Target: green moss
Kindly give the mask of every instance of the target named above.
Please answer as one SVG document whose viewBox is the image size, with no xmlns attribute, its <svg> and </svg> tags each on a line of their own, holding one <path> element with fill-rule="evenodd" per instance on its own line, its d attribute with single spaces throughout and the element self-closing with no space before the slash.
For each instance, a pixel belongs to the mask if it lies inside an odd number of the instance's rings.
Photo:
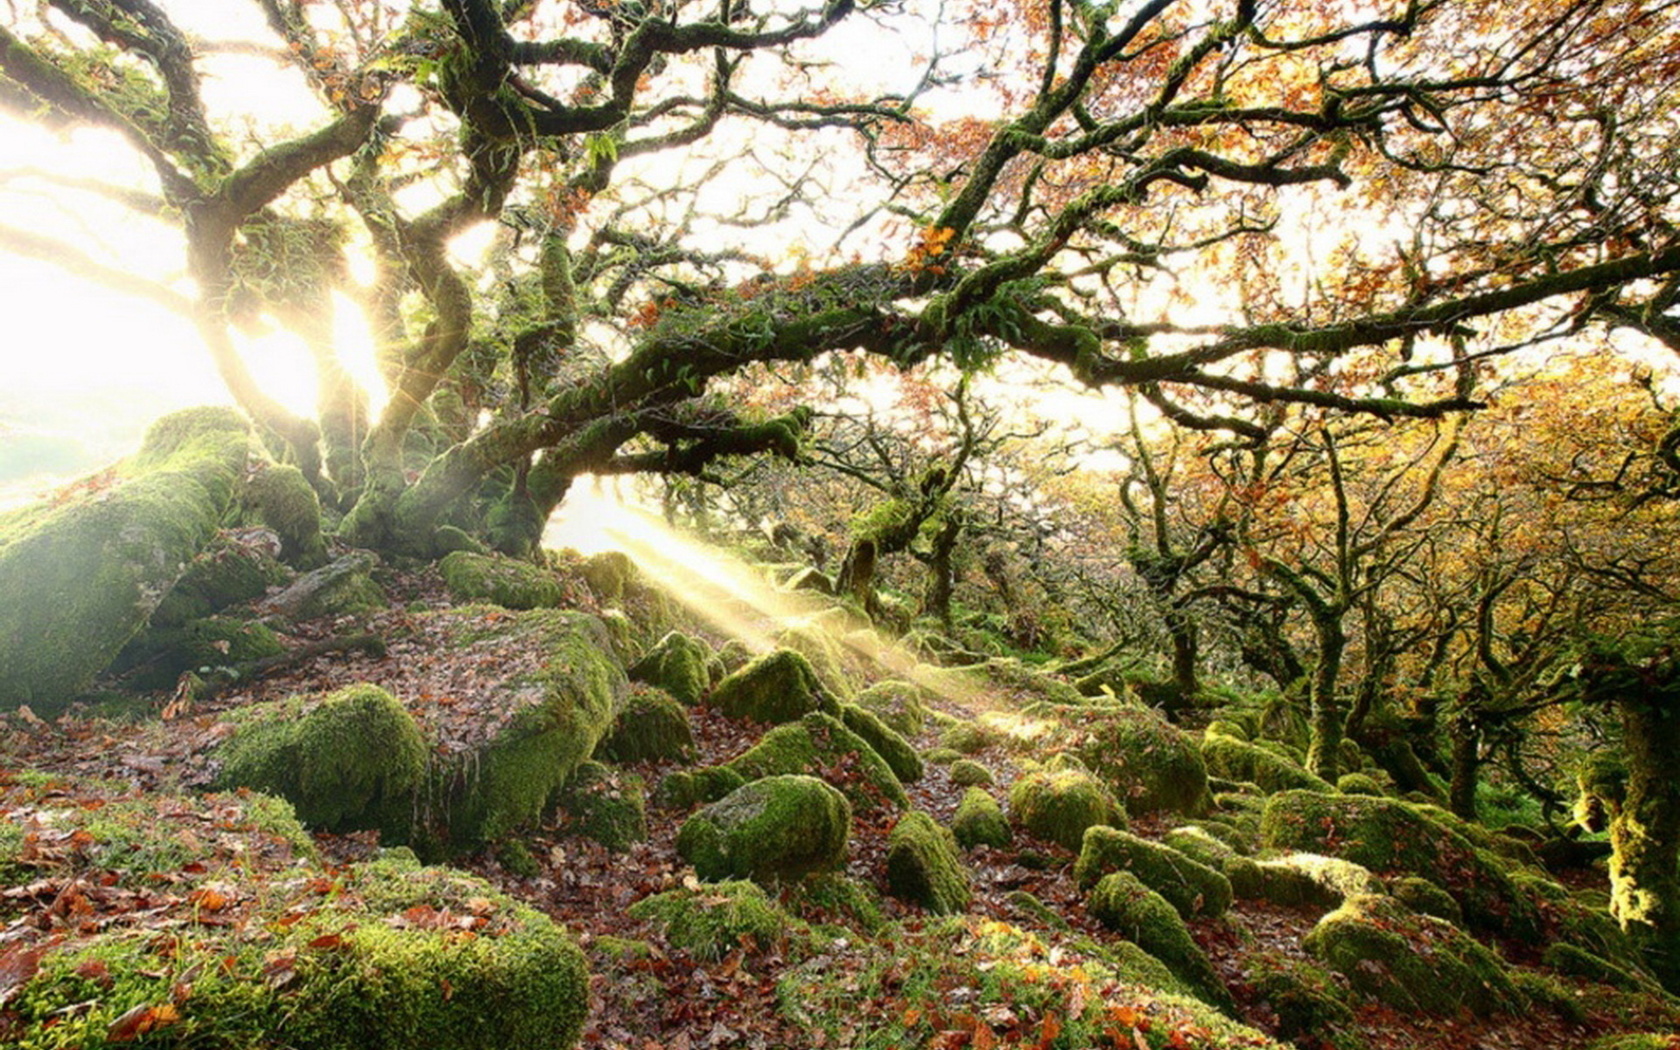
<svg viewBox="0 0 1680 1050">
<path fill-rule="evenodd" d="M 720 681 L 713 691 L 709 703 L 727 717 L 766 723 L 790 722 L 810 712 L 831 708 L 834 702 L 826 700 L 815 672 L 805 657 L 791 650 L 780 649 L 760 657 Z"/>
<path fill-rule="evenodd" d="M 770 730 L 757 744 L 727 765 L 749 781 L 770 775 L 801 773 L 833 779 L 857 808 L 868 810 L 883 806 L 903 809 L 909 802 L 903 788 L 887 763 L 861 738 L 849 730 L 836 718 L 816 712 Z"/>
<path fill-rule="evenodd" d="M 1209 807 L 1206 766 L 1192 739 L 1150 710 L 1124 706 L 1090 706 L 1077 708 L 1044 709 L 1042 714 L 1053 715 L 1058 725 L 1049 743 L 1070 750 L 1111 788 L 1130 814 L 1163 810 L 1199 815 Z"/>
<path fill-rule="evenodd" d="M 661 688 L 681 702 L 691 706 L 698 704 L 711 685 L 710 664 L 714 657 L 704 643 L 688 635 L 673 631 L 666 634 L 640 659 L 628 668 L 630 678 Z"/>
<path fill-rule="evenodd" d="M 487 602 L 514 610 L 558 607 L 565 604 L 567 596 L 560 580 L 552 571 L 529 562 L 498 555 L 487 555 L 455 550 L 438 563 L 439 572 L 452 598 L 459 603 Z"/>
<path fill-rule="evenodd" d="M 1385 796 L 1387 793 L 1375 779 L 1365 773 L 1352 772 L 1344 774 L 1337 779 L 1336 790 L 1344 794 L 1357 794 L 1373 796 Z"/>
<path fill-rule="evenodd" d="M 1047 905 L 1037 896 L 1026 890 L 1017 890 L 1009 893 L 1005 899 L 1017 913 L 1043 929 L 1057 932 L 1068 933 L 1072 932 L 1072 926 L 1065 918 Z"/>
<path fill-rule="evenodd" d="M 327 551 L 321 525 L 321 506 L 316 492 L 299 469 L 291 465 L 268 463 L 248 481 L 245 498 L 257 515 L 281 540 L 281 559 L 302 570 L 315 568 L 327 562 Z"/>
<path fill-rule="evenodd" d="M 1407 876 L 1394 880 L 1389 887 L 1390 894 L 1419 914 L 1432 916 L 1459 926 L 1464 924 L 1462 910 L 1452 896 L 1429 880 L 1413 876 Z"/>
<path fill-rule="evenodd" d="M 627 555 L 616 551 L 608 551 L 589 556 L 581 565 L 581 572 L 596 595 L 603 601 L 615 601 L 625 596 L 626 585 L 635 578 L 635 566 Z"/>
<path fill-rule="evenodd" d="M 1542 956 L 1542 963 L 1564 974 L 1583 978 L 1630 992 L 1654 992 L 1658 987 L 1647 977 L 1626 969 L 1572 944 L 1560 942 L 1549 946 Z"/>
<path fill-rule="evenodd" d="M 1302 768 L 1299 763 L 1261 745 L 1249 743 L 1226 735 L 1210 732 L 1202 739 L 1201 752 L 1210 773 L 1238 781 L 1252 782 L 1268 793 L 1291 789 L 1303 789 L 1329 793 L 1335 789 L 1329 783 Z"/>
<path fill-rule="evenodd" d="M 308 619 L 343 616 L 360 616 L 387 608 L 390 602 L 383 589 L 365 572 L 352 572 L 339 575 L 326 586 L 312 594 L 297 612 L 297 619 Z"/>
<path fill-rule="evenodd" d="M 923 761 L 911 744 L 870 711 L 849 703 L 840 705 L 841 720 L 846 727 L 865 741 L 884 760 L 901 783 L 910 783 L 920 780 L 924 772 Z"/>
<path fill-rule="evenodd" d="M 1029 834 L 1058 844 L 1069 850 L 1078 850 L 1083 842 L 1086 830 L 1097 825 L 1126 826 L 1126 812 L 1105 785 L 1079 763 L 1061 756 L 1046 769 L 1019 777 L 1010 788 L 1009 803 L 1014 822 Z"/>
<path fill-rule="evenodd" d="M 1065 681 L 1028 666 L 1013 658 L 993 658 L 981 664 L 962 669 L 964 674 L 978 677 L 984 690 L 992 694 L 1001 694 L 1020 706 L 1041 702 L 1060 705 L 1080 705 L 1085 702 L 1078 690 Z"/>
<path fill-rule="evenodd" d="M 920 811 L 913 810 L 903 814 L 888 837 L 887 862 L 887 892 L 898 899 L 919 905 L 936 914 L 959 912 L 967 908 L 971 898 L 970 877 L 960 858 L 956 841 L 951 832 Z"/>
<path fill-rule="evenodd" d="M 762 882 L 792 881 L 808 874 L 837 868 L 844 862 L 851 825 L 851 807 L 837 790 L 812 776 L 782 775 L 752 781 L 698 812 L 682 825 L 676 843 L 677 849 L 703 879 L 714 880 L 745 877 Z"/>
<path fill-rule="evenodd" d="M 1131 941 L 1166 965 L 1174 974 L 1194 988 L 1204 1000 L 1228 1012 L 1235 1012 L 1234 1002 L 1206 956 L 1196 944 L 1179 914 L 1167 900 L 1144 884 L 1131 871 L 1115 871 L 1103 876 L 1090 889 L 1087 899 L 1088 911 L 1103 925 Z"/>
<path fill-rule="evenodd" d="M 794 921 L 752 881 L 736 880 L 710 883 L 698 889 L 681 888 L 643 899 L 630 906 L 628 913 L 632 918 L 657 924 L 670 945 L 702 959 L 716 960 L 739 948 L 768 949 L 786 937 Z"/>
<path fill-rule="evenodd" d="M 939 743 L 941 748 L 952 750 L 964 755 L 972 755 L 977 754 L 998 743 L 1000 739 L 999 735 L 979 723 L 968 721 L 959 721 L 946 727 L 940 732 Z"/>
<path fill-rule="evenodd" d="M 1343 859 L 1305 853 L 1295 853 L 1256 861 L 1253 870 L 1254 881 L 1245 896 L 1264 899 L 1287 906 L 1310 905 L 1330 907 L 1339 905 L 1350 896 L 1385 893 L 1385 884 L 1362 866 Z"/>
<path fill-rule="evenodd" d="M 953 765 L 964 757 L 962 752 L 951 748 L 937 747 L 924 752 L 922 756 L 926 764 L 939 765 Z"/>
<path fill-rule="evenodd" d="M 332 831 L 377 827 L 399 842 L 407 836 L 417 790 L 426 770 L 427 747 L 417 724 L 397 700 L 378 686 L 359 684 L 343 688 L 320 699 L 298 698 L 241 710 L 231 719 L 235 731 L 215 750 L 222 767 L 216 783 L 225 788 L 244 787 L 279 795 L 291 802 L 306 825 Z"/>
<path fill-rule="evenodd" d="M 686 761 L 693 757 L 695 745 L 686 710 L 669 694 L 659 688 L 638 683 L 631 686 L 625 703 L 615 716 L 612 731 L 597 747 L 597 754 L 616 762 L 633 763 L 648 761 Z"/>
<path fill-rule="evenodd" d="M 1110 827 L 1096 826 L 1086 831 L 1079 857 L 1073 869 L 1074 878 L 1081 887 L 1089 889 L 1109 872 L 1130 871 L 1170 903 L 1184 917 L 1222 915 L 1229 907 L 1233 896 L 1231 885 L 1223 874 L 1171 848 Z"/>
<path fill-rule="evenodd" d="M 926 712 L 920 688 L 908 682 L 884 679 L 859 692 L 853 700 L 857 705 L 873 713 L 894 730 L 907 738 L 914 737 L 922 731 L 926 720 Z"/>
<path fill-rule="evenodd" d="M 867 883 L 838 872 L 813 874 L 786 890 L 785 897 L 793 902 L 802 917 L 812 922 L 831 926 L 837 924 L 867 935 L 875 935 L 887 924 L 879 893 Z"/>
<path fill-rule="evenodd" d="M 952 821 L 951 829 L 956 840 L 964 849 L 971 849 L 982 844 L 1001 849 L 1011 845 L 1013 835 L 1000 805 L 988 792 L 978 787 L 969 787 L 962 797 Z"/>
<path fill-rule="evenodd" d="M 995 777 L 987 767 L 970 759 L 958 759 L 950 763 L 948 774 L 953 784 L 960 787 L 989 786 L 995 784 Z"/>
<path fill-rule="evenodd" d="M 1214 870 L 1221 870 L 1228 861 L 1239 855 L 1237 850 L 1199 825 L 1187 825 L 1169 830 L 1162 837 L 1163 844 Z"/>
<path fill-rule="evenodd" d="M 1585 1045 L 1584 1050 L 1680 1050 L 1680 1036 L 1663 1033 L 1624 1033 L 1598 1038 Z"/>
<path fill-rule="evenodd" d="M 1333 1031 L 1351 1027 L 1355 1019 L 1347 1001 L 1347 993 L 1325 970 L 1306 961 L 1269 954 L 1259 954 L 1248 967 L 1248 979 L 1257 997 L 1269 1005 L 1277 1018 L 1277 1033 L 1284 1038 L 1295 1039 L 1314 1037 L 1321 1039 Z"/>
<path fill-rule="evenodd" d="M 818 623 L 810 626 L 791 628 L 780 633 L 775 640 L 780 647 L 797 652 L 805 657 L 827 695 L 837 700 L 849 699 L 857 690 L 844 666 L 843 648 L 833 635 Z"/>
<path fill-rule="evenodd" d="M 1450 1016 L 1465 1008 L 1481 1016 L 1521 1010 L 1525 1003 L 1497 956 L 1448 922 L 1415 913 L 1391 896 L 1355 895 L 1321 920 L 1302 942 L 1308 951 L 1347 979 L 1354 989 L 1399 1009 Z"/>
<path fill-rule="evenodd" d="M 123 674 L 125 687 L 138 690 L 159 690 L 173 687 L 183 672 L 192 671 L 204 673 L 217 668 L 229 668 L 285 653 L 286 647 L 272 629 L 257 621 L 232 617 L 210 617 L 173 628 L 146 630 L 125 648 L 111 666 L 111 672 Z"/>
<path fill-rule="evenodd" d="M 619 773 L 597 762 L 588 761 L 580 764 L 556 796 L 558 808 L 565 815 L 564 830 L 590 839 L 612 850 L 622 852 L 648 837 L 643 785 L 639 777 Z"/>
<path fill-rule="evenodd" d="M 191 621 L 205 618 L 232 606 L 258 598 L 288 578 L 288 572 L 263 547 L 232 542 L 224 535 L 215 540 L 189 564 L 185 572 L 165 596 L 148 621 L 148 628 L 154 630 L 179 627 Z"/>
<path fill-rule="evenodd" d="M 153 425 L 138 456 L 50 504 L 37 504 L 0 516 L 0 680 L 0 705 L 31 704 L 40 715 L 52 712 L 87 685 L 137 633 L 189 563 L 211 539 L 230 506 L 251 447 L 245 422 L 230 409 L 200 409 L 174 414 Z"/>
</svg>

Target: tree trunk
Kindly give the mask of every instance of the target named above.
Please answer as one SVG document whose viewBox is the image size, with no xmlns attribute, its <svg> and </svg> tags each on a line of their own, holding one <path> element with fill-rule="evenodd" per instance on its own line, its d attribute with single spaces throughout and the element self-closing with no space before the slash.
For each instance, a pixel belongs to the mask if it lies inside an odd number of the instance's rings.
<svg viewBox="0 0 1680 1050">
<path fill-rule="evenodd" d="M 1452 812 L 1462 818 L 1473 821 L 1477 819 L 1475 795 L 1479 774 L 1482 733 L 1479 725 L 1470 713 L 1462 712 L 1453 719 L 1451 725 L 1451 777 L 1449 791 L 1449 805 Z"/>
<path fill-rule="evenodd" d="M 1172 645 L 1173 676 L 1182 707 L 1192 706 L 1194 697 L 1200 690 L 1197 671 L 1198 667 L 1199 641 L 1196 626 L 1184 609 L 1172 608 L 1166 618 L 1166 625 Z"/>
<path fill-rule="evenodd" d="M 954 553 L 962 528 L 961 518 L 952 512 L 932 539 L 932 549 L 927 568 L 927 581 L 924 596 L 924 613 L 937 617 L 944 629 L 948 632 L 952 627 L 951 604 L 954 588 Z"/>
<path fill-rule="evenodd" d="M 1318 660 L 1313 672 L 1310 694 L 1310 739 L 1307 757 L 1307 769 L 1320 777 L 1334 783 L 1338 775 L 1338 754 L 1343 732 L 1345 714 L 1337 693 L 1337 685 L 1346 639 L 1339 615 L 1315 616 L 1315 630 L 1318 636 L 1319 648 Z"/>
<path fill-rule="evenodd" d="M 1612 915 L 1641 949 L 1649 965 L 1669 991 L 1680 993 L 1680 768 L 1680 712 L 1650 704 L 1645 697 L 1629 697 L 1617 702 L 1622 721 L 1627 774 L 1625 797 L 1613 813 L 1609 831 L 1613 850 L 1610 866 Z"/>
</svg>

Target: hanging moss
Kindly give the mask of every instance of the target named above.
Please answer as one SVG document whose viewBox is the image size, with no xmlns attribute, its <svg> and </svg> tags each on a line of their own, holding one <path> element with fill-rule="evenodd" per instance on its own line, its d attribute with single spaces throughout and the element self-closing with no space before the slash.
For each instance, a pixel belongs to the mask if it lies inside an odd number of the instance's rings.
<svg viewBox="0 0 1680 1050">
<path fill-rule="evenodd" d="M 967 908 L 971 898 L 970 875 L 962 863 L 953 834 L 919 811 L 912 810 L 902 816 L 889 834 L 887 857 L 887 892 L 896 898 L 919 905 L 936 914 L 959 912 Z"/>
<path fill-rule="evenodd" d="M 695 814 L 680 828 L 676 848 L 703 879 L 749 878 L 766 883 L 797 880 L 807 874 L 834 869 L 844 863 L 851 824 L 851 807 L 838 791 L 814 777 L 795 775 L 772 776 L 750 782 Z"/>
</svg>

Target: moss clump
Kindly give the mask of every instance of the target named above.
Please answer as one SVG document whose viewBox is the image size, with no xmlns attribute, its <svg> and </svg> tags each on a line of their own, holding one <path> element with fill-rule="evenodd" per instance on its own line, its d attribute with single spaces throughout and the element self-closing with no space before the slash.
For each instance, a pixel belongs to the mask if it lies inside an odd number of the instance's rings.
<svg viewBox="0 0 1680 1050">
<path fill-rule="evenodd" d="M 777 774 L 807 774 L 834 780 L 858 809 L 873 809 L 884 805 L 902 809 L 908 805 L 908 796 L 889 766 L 866 742 L 833 717 L 822 713 L 810 713 L 797 721 L 774 727 L 753 747 L 727 764 L 749 781 Z"/>
<path fill-rule="evenodd" d="M 714 658 L 705 643 L 680 632 L 673 631 L 666 634 L 640 659 L 627 669 L 631 678 L 662 689 L 682 703 L 692 706 L 698 704 L 711 684 L 710 666 Z"/>
<path fill-rule="evenodd" d="M 953 818 L 951 829 L 956 840 L 964 849 L 972 849 L 981 845 L 1002 849 L 1011 845 L 1013 835 L 1000 805 L 989 793 L 978 787 L 969 787 L 961 800 Z"/>
<path fill-rule="evenodd" d="M 790 722 L 808 713 L 833 708 L 833 702 L 826 700 L 815 672 L 805 657 L 791 650 L 781 649 L 760 657 L 720 681 L 710 696 L 710 704 L 727 717 L 766 723 Z"/>
<path fill-rule="evenodd" d="M 269 588 L 283 583 L 288 577 L 288 571 L 260 545 L 238 543 L 223 534 L 193 560 L 153 613 L 147 625 L 150 631 L 183 626 L 189 622 L 211 616 L 225 609 L 263 596 Z"/>
<path fill-rule="evenodd" d="M 703 879 L 751 878 L 760 882 L 792 881 L 812 873 L 835 869 L 844 863 L 851 824 L 851 808 L 842 794 L 819 779 L 801 775 L 778 775 L 752 781 L 695 814 L 681 828 L 675 846 Z"/>
<path fill-rule="evenodd" d="M 1162 838 L 1163 844 L 1214 870 L 1223 870 L 1225 865 L 1240 854 L 1229 843 L 1209 832 L 1205 827 L 1198 825 L 1185 825 L 1168 831 Z"/>
<path fill-rule="evenodd" d="M 0 516 L 0 686 L 0 707 L 29 703 L 40 713 L 49 713 L 87 686 L 138 632 L 191 560 L 208 544 L 230 506 L 251 449 L 246 423 L 231 409 L 195 409 L 170 415 L 154 425 L 136 457 L 61 494 L 53 503 L 32 505 Z"/>
<path fill-rule="evenodd" d="M 1179 914 L 1167 900 L 1147 886 L 1129 871 L 1115 871 L 1103 876 L 1091 887 L 1087 900 L 1088 911 L 1103 925 L 1130 940 L 1163 963 L 1208 1002 L 1231 1014 L 1236 1010 L 1232 999 L 1206 956 L 1196 944 Z"/>
<path fill-rule="evenodd" d="M 1649 978 L 1621 967 L 1575 945 L 1561 942 L 1549 946 L 1543 954 L 1541 962 L 1563 974 L 1584 978 L 1630 992 L 1653 992 L 1658 988 Z"/>
<path fill-rule="evenodd" d="M 1249 969 L 1249 981 L 1258 998 L 1269 1004 L 1277 1018 L 1277 1034 L 1293 1040 L 1308 1037 L 1323 1038 L 1327 1033 L 1350 1026 L 1356 1018 L 1347 1002 L 1347 993 L 1324 969 L 1302 960 L 1264 954 L 1257 957 Z"/>
<path fill-rule="evenodd" d="M 1170 903 L 1184 917 L 1221 915 L 1229 908 L 1233 895 L 1230 883 L 1223 874 L 1171 848 L 1110 827 L 1095 826 L 1087 830 L 1073 873 L 1076 881 L 1082 888 L 1090 888 L 1106 874 L 1115 871 L 1130 871 Z"/>
<path fill-rule="evenodd" d="M 248 482 L 245 499 L 257 516 L 281 539 L 281 560 L 301 570 L 313 569 L 327 562 L 327 551 L 321 525 L 321 506 L 316 492 L 300 470 L 293 465 L 268 463 Z"/>
<path fill-rule="evenodd" d="M 286 653 L 286 647 L 274 631 L 261 622 L 233 617 L 210 617 L 167 629 L 148 629 L 131 642 L 111 665 L 111 672 L 124 674 L 125 687 L 141 690 L 165 689 L 174 686 L 182 673 L 189 671 L 204 673 L 217 668 L 230 668 Z"/>
<path fill-rule="evenodd" d="M 836 699 L 847 699 L 855 693 L 855 687 L 844 666 L 842 647 L 832 634 L 815 624 L 811 626 L 791 628 L 780 633 L 776 640 L 780 647 L 797 652 L 805 657 L 827 695 Z"/>
<path fill-rule="evenodd" d="M 686 809 L 698 803 L 717 801 L 748 782 L 740 773 L 726 766 L 718 766 L 686 771 L 677 771 L 667 775 L 660 783 L 655 796 L 657 803 L 671 808 Z"/>
<path fill-rule="evenodd" d="M 793 901 L 802 917 L 809 921 L 832 926 L 837 924 L 870 936 L 878 933 L 887 923 L 879 893 L 869 884 L 841 873 L 816 873 L 788 889 L 785 897 Z"/>
<path fill-rule="evenodd" d="M 957 761 L 962 760 L 962 753 L 954 749 L 942 747 L 937 747 L 928 750 L 922 754 L 925 764 L 953 766 Z"/>
<path fill-rule="evenodd" d="M 567 596 L 559 578 L 553 572 L 529 562 L 498 555 L 484 555 L 462 550 L 449 554 L 438 563 L 439 572 L 452 598 L 461 603 L 486 602 L 514 610 L 558 607 L 564 604 Z"/>
<path fill-rule="evenodd" d="M 897 680 L 884 680 L 868 687 L 857 694 L 853 701 L 860 707 L 873 713 L 894 730 L 907 738 L 914 737 L 922 731 L 927 717 L 921 690 L 911 683 Z"/>
<path fill-rule="evenodd" d="M 1251 878 L 1246 880 L 1244 897 L 1265 899 L 1283 905 L 1312 905 L 1331 907 L 1339 905 L 1350 896 L 1385 893 L 1385 884 L 1364 867 L 1343 859 L 1303 853 L 1255 861 Z"/>
<path fill-rule="evenodd" d="M 1126 812 L 1105 785 L 1076 761 L 1059 755 L 1047 768 L 1018 778 L 1010 788 L 1009 803 L 1015 823 L 1033 836 L 1056 843 L 1070 850 L 1079 850 L 1089 827 L 1102 825 L 1125 828 L 1127 820 Z"/>
<path fill-rule="evenodd" d="M 1130 814 L 1163 810 L 1199 815 L 1209 807 L 1206 765 L 1192 739 L 1151 710 L 1125 706 L 1089 706 L 1085 707 L 1045 709 L 1037 713 L 1054 718 L 1058 725 L 1047 744 L 1068 749 L 1112 789 Z"/>
<path fill-rule="evenodd" d="M 1302 942 L 1308 951 L 1349 980 L 1354 989 L 1399 1009 L 1451 1016 L 1464 1007 L 1481 1016 L 1521 1009 L 1525 1003 L 1496 955 L 1448 922 L 1415 913 L 1393 897 L 1356 894 L 1322 919 Z"/>
<path fill-rule="evenodd" d="M 964 755 L 972 755 L 977 754 L 998 743 L 1000 739 L 998 734 L 979 723 L 968 721 L 958 721 L 943 728 L 939 738 L 940 747 L 952 750 Z"/>
<path fill-rule="evenodd" d="M 627 585 L 635 579 L 635 567 L 629 556 L 617 551 L 608 551 L 589 556 L 582 562 L 581 571 L 593 592 L 603 601 L 615 601 L 624 597 Z"/>
<path fill-rule="evenodd" d="M 898 899 L 919 905 L 936 914 L 965 911 L 971 899 L 970 876 L 960 858 L 956 841 L 951 832 L 939 825 L 926 814 L 912 810 L 901 817 L 889 835 L 887 858 L 887 892 Z"/>
<path fill-rule="evenodd" d="M 716 960 L 741 947 L 767 948 L 786 937 L 794 921 L 752 881 L 731 880 L 708 884 L 698 889 L 682 888 L 650 896 L 630 906 L 628 913 L 632 918 L 659 924 L 668 943 L 701 959 Z"/>
<path fill-rule="evenodd" d="M 1419 914 L 1432 916 L 1462 927 L 1464 923 L 1462 910 L 1452 896 L 1429 880 L 1413 876 L 1407 876 L 1394 880 L 1389 887 L 1390 894 Z"/>
<path fill-rule="evenodd" d="M 397 842 L 407 839 L 414 795 L 426 771 L 427 745 L 415 721 L 395 698 L 377 686 L 361 684 L 343 688 L 320 699 L 296 698 L 241 711 L 233 717 L 234 731 L 215 752 L 222 764 L 217 783 L 224 788 L 244 787 L 276 794 L 290 801 L 305 824 L 331 832 L 378 827 Z"/>
<path fill-rule="evenodd" d="M 621 774 L 597 762 L 589 761 L 581 764 L 557 794 L 558 809 L 565 815 L 565 830 L 590 839 L 612 850 L 621 852 L 646 839 L 648 834 L 643 784 L 640 778 L 630 774 Z"/>
<path fill-rule="evenodd" d="M 693 756 L 695 744 L 686 710 L 671 695 L 656 687 L 636 683 L 630 687 L 625 703 L 615 716 L 612 731 L 596 748 L 597 754 L 612 761 L 624 763 L 673 760 L 686 761 Z"/>
<path fill-rule="evenodd" d="M 968 759 L 958 759 L 950 763 L 948 774 L 953 784 L 960 787 L 990 786 L 995 784 L 995 777 L 988 768 L 975 761 Z"/>
<path fill-rule="evenodd" d="M 921 779 L 924 773 L 923 761 L 910 743 L 871 712 L 852 704 L 841 704 L 840 709 L 841 721 L 846 727 L 865 741 L 886 763 L 901 783 L 912 783 Z"/>
<path fill-rule="evenodd" d="M 1373 796 L 1384 796 L 1388 794 L 1376 780 L 1367 774 L 1355 772 L 1350 772 L 1340 776 L 1337 781 L 1336 790 L 1344 794 L 1355 794 Z"/>
<path fill-rule="evenodd" d="M 1074 686 L 1065 681 L 1030 667 L 1013 658 L 993 658 L 981 664 L 963 669 L 964 674 L 978 677 L 982 688 L 993 694 L 1002 693 L 1020 706 L 1036 703 L 1046 703 L 1060 705 L 1081 705 L 1086 701 Z"/>
<path fill-rule="evenodd" d="M 1336 789 L 1328 782 L 1304 769 L 1295 761 L 1263 746 L 1209 731 L 1202 740 L 1201 751 L 1209 772 L 1232 780 L 1252 782 L 1268 793 L 1292 789 L 1300 789 L 1330 793 Z"/>
</svg>

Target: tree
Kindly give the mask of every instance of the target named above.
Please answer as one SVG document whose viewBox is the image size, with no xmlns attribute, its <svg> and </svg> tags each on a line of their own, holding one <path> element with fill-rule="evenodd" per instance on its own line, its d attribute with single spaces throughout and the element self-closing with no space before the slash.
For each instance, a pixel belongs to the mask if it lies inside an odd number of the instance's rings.
<svg viewBox="0 0 1680 1050">
<path fill-rule="evenodd" d="M 205 51 L 158 0 L 52 0 L 0 26 L 0 101 L 23 120 L 110 129 L 152 168 L 152 187 L 82 186 L 177 221 L 196 290 L 188 309 L 233 395 L 273 444 L 346 513 L 340 535 L 359 544 L 432 555 L 455 542 L 452 524 L 525 551 L 574 476 L 591 471 L 687 469 L 721 455 L 796 450 L 799 419 L 757 420 L 702 398 L 711 383 L 758 362 L 784 367 L 839 350 L 863 350 L 906 368 L 939 357 L 973 370 L 1017 353 L 1057 364 L 1087 386 L 1133 386 L 1180 425 L 1253 435 L 1234 405 L 1254 401 L 1427 419 L 1479 406 L 1480 364 L 1535 340 L 1604 323 L 1666 333 L 1680 264 L 1673 211 L 1674 26 L 1660 4 L 1639 0 L 1503 5 L 1423 0 L 1371 19 L 1310 0 L 1288 2 L 954 5 L 942 36 L 965 54 L 935 51 L 918 83 L 897 96 L 869 90 L 847 63 L 818 65 L 808 46 L 840 23 L 872 19 L 886 35 L 922 33 L 925 17 L 905 6 L 837 0 L 793 13 L 760 13 L 735 1 L 613 4 L 443 0 L 441 7 L 256 0 L 273 38 L 259 43 L 306 78 L 322 116 L 301 134 L 259 123 L 255 144 L 201 90 Z M 391 399 L 374 422 L 321 324 L 350 250 L 377 258 L 381 275 L 367 296 Z M 318 418 L 298 418 L 261 390 L 230 339 L 231 327 L 269 319 L 296 329 L 317 349 L 323 378 Z M 846 234 L 858 254 L 784 235 L 768 257 L 731 239 L 794 214 Z M 918 95 L 955 85 L 1000 115 L 934 122 L 915 107 Z M 451 238 L 493 221 L 501 236 L 485 274 L 450 257 Z M 759 187 L 714 206 L 747 127 L 764 136 L 751 153 Z M 1359 219 L 1328 252 L 1291 217 L 1332 208 Z M 1175 273 L 1196 275 L 1217 321 L 1185 321 Z M 8 246 L 76 267 L 86 259 L 13 230 Z M 130 274 L 105 277 L 171 302 L 180 297 Z"/>
</svg>

